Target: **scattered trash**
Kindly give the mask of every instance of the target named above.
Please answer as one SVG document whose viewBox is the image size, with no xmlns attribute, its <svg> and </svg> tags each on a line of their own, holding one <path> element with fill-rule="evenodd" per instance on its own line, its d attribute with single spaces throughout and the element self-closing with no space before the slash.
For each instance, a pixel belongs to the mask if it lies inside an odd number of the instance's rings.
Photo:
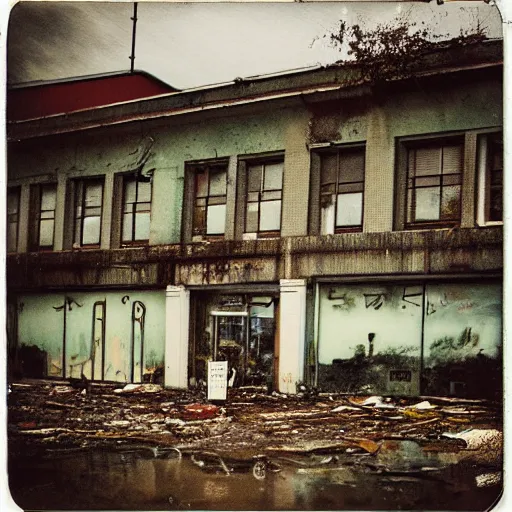
<svg viewBox="0 0 512 512">
<path fill-rule="evenodd" d="M 163 390 L 159 384 L 145 383 L 143 384 L 127 384 L 124 388 L 120 389 L 114 389 L 114 393 L 118 394 L 137 393 L 157 393 Z"/>
<path fill-rule="evenodd" d="M 362 402 L 361 406 L 373 406 L 374 408 L 385 409 L 395 409 L 396 407 L 392 402 L 391 404 L 391 399 L 387 398 L 385 399 L 381 396 L 371 396 Z"/>
<path fill-rule="evenodd" d="M 355 407 L 343 405 L 341 405 L 331 410 L 331 412 L 353 411 L 360 411 L 360 409 Z"/>
<path fill-rule="evenodd" d="M 437 407 L 436 405 L 432 405 L 429 401 L 423 401 L 419 403 L 409 407 L 420 410 L 427 410 L 436 409 Z"/>
<path fill-rule="evenodd" d="M 24 429 L 32 429 L 36 428 L 37 424 L 35 422 L 31 421 L 27 422 L 22 422 L 18 423 L 17 427 Z"/>
<path fill-rule="evenodd" d="M 57 385 L 51 390 L 50 395 L 63 394 L 67 394 L 74 393 L 75 391 L 74 387 L 63 385 Z"/>
<path fill-rule="evenodd" d="M 103 424 L 107 426 L 122 427 L 126 427 L 130 426 L 131 422 L 127 420 L 112 420 L 114 421 L 106 422 Z"/>
<path fill-rule="evenodd" d="M 193 404 L 189 405 L 186 405 L 182 414 L 184 419 L 209 419 L 215 417 L 219 413 L 219 409 L 216 405 L 200 404 Z"/>
<path fill-rule="evenodd" d="M 477 487 L 481 488 L 484 487 L 488 487 L 493 485 L 497 485 L 501 484 L 502 476 L 502 472 L 491 472 L 489 473 L 484 473 L 476 476 L 475 479 Z"/>
</svg>

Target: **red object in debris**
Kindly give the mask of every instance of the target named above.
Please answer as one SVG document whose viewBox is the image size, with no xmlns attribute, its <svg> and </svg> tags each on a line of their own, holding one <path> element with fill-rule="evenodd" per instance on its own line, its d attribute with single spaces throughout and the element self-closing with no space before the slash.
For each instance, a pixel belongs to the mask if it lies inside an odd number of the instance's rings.
<svg viewBox="0 0 512 512">
<path fill-rule="evenodd" d="M 185 406 L 183 416 L 184 419 L 207 419 L 215 417 L 218 413 L 218 407 L 214 405 L 202 404 L 193 404 Z"/>
<path fill-rule="evenodd" d="M 38 425 L 34 422 L 32 421 L 30 422 L 24 422 L 18 423 L 18 427 L 24 429 L 31 429 L 36 427 Z"/>
</svg>

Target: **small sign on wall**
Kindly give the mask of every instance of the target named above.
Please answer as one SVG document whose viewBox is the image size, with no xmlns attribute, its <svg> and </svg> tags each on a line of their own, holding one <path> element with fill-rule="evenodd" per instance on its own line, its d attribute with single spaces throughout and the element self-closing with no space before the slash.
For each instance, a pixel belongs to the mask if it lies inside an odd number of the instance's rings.
<svg viewBox="0 0 512 512">
<path fill-rule="evenodd" d="M 208 361 L 208 389 L 207 396 L 208 400 L 227 400 L 228 362 L 226 361 Z"/>
</svg>

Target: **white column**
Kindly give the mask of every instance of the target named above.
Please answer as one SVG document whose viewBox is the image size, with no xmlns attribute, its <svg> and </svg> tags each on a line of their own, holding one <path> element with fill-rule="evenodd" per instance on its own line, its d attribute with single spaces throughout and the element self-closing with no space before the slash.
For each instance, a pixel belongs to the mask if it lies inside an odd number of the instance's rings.
<svg viewBox="0 0 512 512">
<path fill-rule="evenodd" d="M 280 281 L 280 319 L 279 374 L 278 389 L 281 393 L 296 394 L 296 383 L 303 380 L 304 368 L 305 330 L 306 306 L 306 281 L 299 279 L 285 279 Z"/>
<path fill-rule="evenodd" d="M 183 286 L 168 286 L 166 290 L 166 318 L 165 351 L 165 387 L 180 388 L 188 388 L 188 377 L 187 373 L 188 359 L 189 321 L 189 312 L 190 292 Z"/>
</svg>

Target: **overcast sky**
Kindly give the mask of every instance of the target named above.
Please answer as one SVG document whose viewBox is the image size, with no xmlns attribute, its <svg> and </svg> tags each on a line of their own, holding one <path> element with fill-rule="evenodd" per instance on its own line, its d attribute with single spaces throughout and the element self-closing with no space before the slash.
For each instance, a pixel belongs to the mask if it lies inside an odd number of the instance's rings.
<svg viewBox="0 0 512 512">
<path fill-rule="evenodd" d="M 343 57 L 323 36 L 336 29 L 340 18 L 351 24 L 358 22 L 368 27 L 403 16 L 412 21 L 425 22 L 433 33 L 458 35 L 461 30 L 476 28 L 478 21 L 486 28 L 489 37 L 501 37 L 501 21 L 497 8 L 482 2 L 450 2 L 440 6 L 434 0 L 429 3 L 367 2 L 261 3 L 257 4 L 237 3 L 210 4 L 138 3 L 138 14 L 135 67 L 151 73 L 170 84 L 181 89 L 306 66 L 331 63 Z M 130 69 L 130 62 L 133 3 L 91 3 L 75 2 L 23 2 L 15 7 L 11 14 L 8 34 L 8 81 L 13 83 L 69 77 Z"/>
</svg>

